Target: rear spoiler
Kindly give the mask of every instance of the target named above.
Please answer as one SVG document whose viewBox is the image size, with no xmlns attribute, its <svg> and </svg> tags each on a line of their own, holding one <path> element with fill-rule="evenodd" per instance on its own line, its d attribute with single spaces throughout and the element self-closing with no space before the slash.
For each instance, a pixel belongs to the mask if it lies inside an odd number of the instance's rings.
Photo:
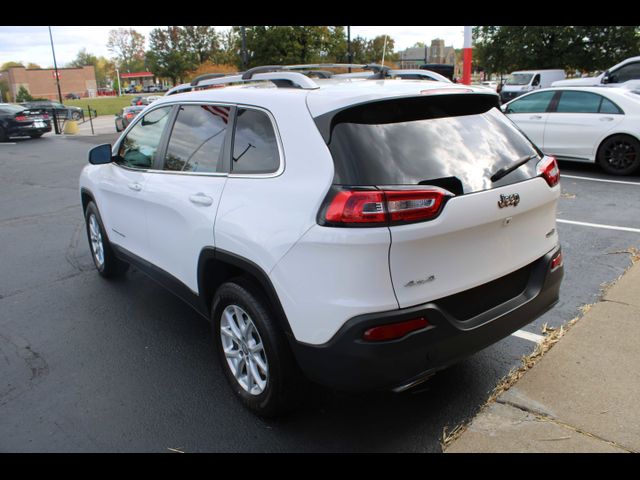
<svg viewBox="0 0 640 480">
<path fill-rule="evenodd" d="M 326 144 L 330 143 L 332 130 L 338 123 L 377 124 L 397 123 L 437 118 L 481 114 L 500 106 L 499 96 L 494 93 L 475 92 L 461 93 L 452 89 L 450 94 L 443 89 L 439 89 L 431 94 L 427 91 L 423 94 L 415 96 L 394 98 L 371 101 L 343 108 L 326 113 L 313 118 Z"/>
</svg>

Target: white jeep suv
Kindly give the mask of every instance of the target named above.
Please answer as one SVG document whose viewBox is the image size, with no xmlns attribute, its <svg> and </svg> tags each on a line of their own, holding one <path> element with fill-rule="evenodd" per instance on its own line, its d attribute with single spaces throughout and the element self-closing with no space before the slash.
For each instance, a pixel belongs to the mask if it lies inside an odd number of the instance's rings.
<svg viewBox="0 0 640 480">
<path fill-rule="evenodd" d="M 166 96 L 144 109 L 114 145 L 94 147 L 80 178 L 80 192 L 94 264 L 103 278 L 123 274 L 131 263 L 179 296 L 210 321 L 221 362 L 232 388 L 245 405 L 260 415 L 273 416 L 290 408 L 304 378 L 348 392 L 376 389 L 404 390 L 420 382 L 435 372 L 501 339 L 537 318 L 557 301 L 564 268 L 556 228 L 556 205 L 561 191 L 555 158 L 545 156 L 500 112 L 497 94 L 484 89 L 437 82 L 405 80 L 313 79 L 296 72 L 260 69 L 239 75 L 203 80 L 199 87 L 225 87 Z"/>
</svg>

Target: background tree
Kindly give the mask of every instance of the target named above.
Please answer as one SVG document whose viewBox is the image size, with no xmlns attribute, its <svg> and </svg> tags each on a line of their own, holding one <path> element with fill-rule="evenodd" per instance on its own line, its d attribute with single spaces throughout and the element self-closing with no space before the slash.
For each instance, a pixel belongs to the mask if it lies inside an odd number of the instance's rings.
<svg viewBox="0 0 640 480">
<path fill-rule="evenodd" d="M 23 85 L 21 85 L 16 96 L 16 102 L 21 103 L 19 102 L 31 101 L 34 99 L 33 98 L 28 91 Z"/>
<path fill-rule="evenodd" d="M 81 68 L 84 66 L 94 66 L 97 85 L 101 88 L 111 86 L 112 81 L 116 80 L 115 67 L 115 63 L 112 61 L 102 56 L 98 57 L 86 51 L 83 47 L 77 54 L 75 59 L 67 64 L 68 67 L 77 68 Z"/>
<path fill-rule="evenodd" d="M 566 70 L 576 69 L 589 71 L 603 70 L 628 57 L 636 55 L 640 48 L 640 28 L 633 26 L 480 26 L 474 28 L 475 52 L 479 64 L 491 72 L 507 73 L 514 70 L 540 68 L 562 68 Z"/>
<path fill-rule="evenodd" d="M 195 59 L 199 65 L 208 61 L 218 61 L 216 57 L 220 49 L 220 36 L 212 26 L 186 26 L 180 27 L 181 31 L 180 34 L 181 50 L 195 56 Z"/>
<path fill-rule="evenodd" d="M 198 65 L 197 57 L 195 53 L 186 50 L 184 38 L 184 30 L 177 26 L 169 26 L 165 28 L 157 28 L 151 31 L 149 35 L 150 50 L 146 53 L 147 64 L 148 68 L 157 76 L 171 78 L 174 85 L 178 84 L 183 78 L 187 72 L 196 69 Z"/>
<path fill-rule="evenodd" d="M 144 49 L 146 37 L 133 29 L 125 29 L 121 28 L 110 31 L 107 46 L 108 50 L 113 53 L 120 67 L 121 71 L 126 72 L 136 72 L 144 69 L 145 59 L 145 53 Z"/>
<path fill-rule="evenodd" d="M 24 67 L 24 64 L 21 62 L 8 61 L 10 62 L 6 62 L 0 66 L 0 71 L 3 71 L 9 69 L 7 68 L 16 67 Z"/>
<path fill-rule="evenodd" d="M 41 66 L 35 63 L 29 62 L 26 67 L 28 69 L 40 69 L 41 67 Z"/>
</svg>

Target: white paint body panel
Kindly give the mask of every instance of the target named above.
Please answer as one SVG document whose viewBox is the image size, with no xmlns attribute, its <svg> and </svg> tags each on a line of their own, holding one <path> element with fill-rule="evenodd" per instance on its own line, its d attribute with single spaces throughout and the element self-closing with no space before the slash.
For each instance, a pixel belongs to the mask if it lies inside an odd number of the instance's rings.
<svg viewBox="0 0 640 480">
<path fill-rule="evenodd" d="M 550 188 L 544 179 L 537 177 L 527 181 L 499 188 L 452 198 L 445 206 L 439 217 L 432 221 L 391 227 L 392 241 L 389 258 L 394 287 L 400 307 L 404 308 L 442 298 L 489 282 L 512 272 L 530 263 L 547 253 L 558 244 L 557 232 L 547 237 L 548 233 L 555 229 L 556 204 L 560 194 L 560 186 Z M 519 193 L 520 203 L 515 207 L 498 208 L 500 194 Z M 433 280 L 417 283 L 432 277 Z"/>
<path fill-rule="evenodd" d="M 196 293 L 198 289 L 197 267 L 200 253 L 203 248 L 215 246 L 214 235 L 214 225 L 215 217 L 227 176 L 199 175 L 164 173 L 150 173 L 146 174 L 148 178 L 145 189 L 146 207 L 146 217 L 148 228 L 149 247 L 142 257 L 158 267 L 174 276 Z M 191 196 L 205 196 L 212 200 L 210 205 L 194 203 L 190 200 Z"/>
</svg>

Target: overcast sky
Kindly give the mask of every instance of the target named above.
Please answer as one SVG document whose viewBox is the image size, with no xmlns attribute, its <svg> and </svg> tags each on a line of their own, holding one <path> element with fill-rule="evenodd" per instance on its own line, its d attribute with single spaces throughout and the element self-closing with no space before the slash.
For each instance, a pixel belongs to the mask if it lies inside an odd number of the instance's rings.
<svg viewBox="0 0 640 480">
<path fill-rule="evenodd" d="M 17 61 L 37 64 L 44 68 L 54 66 L 48 28 L 44 26 L 0 26 L 0 65 L 9 61 Z M 112 56 L 106 47 L 109 31 L 118 28 L 133 28 L 146 36 L 156 26 L 137 26 L 129 27 L 107 26 L 52 26 L 52 33 L 58 66 L 62 67 L 73 60 L 82 48 L 97 56 Z M 396 51 L 405 49 L 418 42 L 430 43 L 433 38 L 443 38 L 447 46 L 451 45 L 458 49 L 463 47 L 463 26 L 351 26 L 352 38 L 359 36 L 369 39 L 382 34 L 389 34 L 395 41 Z M 231 27 L 225 26 L 215 26 L 216 30 L 223 31 Z"/>
</svg>

